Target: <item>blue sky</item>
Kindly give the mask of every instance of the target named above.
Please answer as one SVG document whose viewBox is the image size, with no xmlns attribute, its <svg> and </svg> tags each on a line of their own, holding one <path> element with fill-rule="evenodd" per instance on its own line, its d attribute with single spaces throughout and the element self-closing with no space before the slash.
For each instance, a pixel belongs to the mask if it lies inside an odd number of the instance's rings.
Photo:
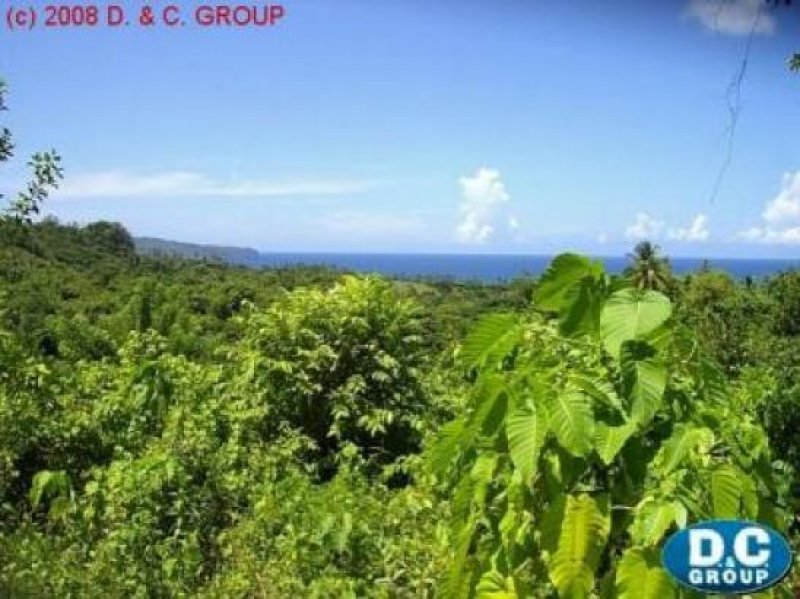
<svg viewBox="0 0 800 599">
<path fill-rule="evenodd" d="M 609 255 L 623 253 L 640 237 L 653 238 L 674 256 L 797 256 L 800 242 L 800 75 L 787 72 L 785 59 L 800 48 L 800 6 L 778 12 L 760 10 L 760 0 L 607 1 L 467 0 L 286 0 L 286 18 L 273 29 L 200 28 L 0 32 L 0 72 L 10 85 L 9 111 L 3 115 L 14 132 L 19 156 L 54 146 L 64 157 L 67 179 L 46 210 L 65 221 L 118 220 L 136 234 L 281 251 L 479 252 L 542 253 L 571 249 Z M 730 163 L 717 195 L 712 190 L 728 148 L 730 84 L 740 66 L 753 31 Z M 0 188 L 9 191 L 24 178 L 24 163 L 19 161 L 0 168 Z M 200 2 L 184 0 L 185 12 Z"/>
</svg>

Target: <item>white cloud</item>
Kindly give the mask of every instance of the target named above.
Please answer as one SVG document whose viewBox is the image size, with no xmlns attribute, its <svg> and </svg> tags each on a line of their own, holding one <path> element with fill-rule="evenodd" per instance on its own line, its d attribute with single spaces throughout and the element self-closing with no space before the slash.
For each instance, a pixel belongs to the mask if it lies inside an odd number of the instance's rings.
<svg viewBox="0 0 800 599">
<path fill-rule="evenodd" d="M 709 240 L 710 234 L 708 227 L 708 216 L 698 213 L 687 227 L 672 227 L 668 229 L 666 223 L 651 216 L 645 212 L 639 212 L 636 216 L 635 220 L 625 231 L 625 237 L 633 241 L 652 240 L 659 239 L 664 231 L 670 240 L 696 242 Z"/>
<path fill-rule="evenodd" d="M 674 228 L 669 231 L 669 238 L 680 241 L 707 241 L 710 235 L 708 228 L 708 217 L 703 214 L 697 214 L 691 223 L 689 227 Z"/>
<path fill-rule="evenodd" d="M 635 222 L 626 229 L 625 236 L 629 239 L 637 241 L 655 239 L 659 237 L 664 226 L 663 222 L 653 218 L 644 212 L 639 212 L 636 217 Z"/>
<path fill-rule="evenodd" d="M 784 174 L 781 188 L 777 196 L 768 202 L 762 214 L 763 224 L 751 227 L 738 233 L 736 238 L 745 242 L 783 245 L 800 245 L 800 171 Z"/>
<path fill-rule="evenodd" d="M 733 35 L 749 35 L 752 30 L 755 34 L 767 35 L 771 34 L 775 31 L 776 25 L 775 18 L 765 12 L 766 6 L 765 0 L 690 0 L 686 10 L 686 15 L 696 20 L 706 28 L 717 33 Z"/>
<path fill-rule="evenodd" d="M 457 238 L 464 243 L 482 244 L 487 242 L 494 234 L 499 210 L 511 199 L 508 194 L 497 170 L 485 168 L 479 168 L 473 176 L 460 178 L 459 182 L 462 192 L 462 199 L 459 207 L 460 219 L 456 230 Z"/>
<path fill-rule="evenodd" d="M 762 216 L 767 223 L 774 226 L 789 224 L 800 224 L 800 171 L 792 173 L 786 173 L 783 178 L 782 188 L 778 195 L 768 204 Z"/>
<path fill-rule="evenodd" d="M 308 180 L 285 182 L 261 180 L 217 180 L 202 173 L 187 171 L 170 171 L 145 174 L 139 174 L 118 170 L 78 174 L 67 178 L 56 194 L 59 198 L 128 198 L 151 197 L 161 198 L 178 197 L 210 197 L 257 198 L 321 195 L 338 195 L 360 193 L 371 185 L 363 181 L 347 180 Z"/>
<path fill-rule="evenodd" d="M 800 244 L 800 226 L 796 226 L 782 229 L 775 229 L 767 227 L 752 227 L 737 234 L 737 239 L 750 242 L 779 245 L 796 245 Z"/>
<path fill-rule="evenodd" d="M 602 232 L 598 234 L 597 233 L 596 238 L 595 238 L 597 242 L 601 244 L 605 244 L 608 243 L 609 239 L 608 235 L 606 233 Z"/>
<path fill-rule="evenodd" d="M 508 220 L 508 226 L 510 230 L 514 231 L 519 230 L 521 226 L 520 222 L 517 217 L 513 216 L 510 216 Z"/>
</svg>

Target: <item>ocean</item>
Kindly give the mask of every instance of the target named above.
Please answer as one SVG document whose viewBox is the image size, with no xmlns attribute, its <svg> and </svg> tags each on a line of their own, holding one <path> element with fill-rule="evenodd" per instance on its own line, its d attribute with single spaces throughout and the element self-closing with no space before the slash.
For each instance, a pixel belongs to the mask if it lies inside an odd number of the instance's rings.
<svg viewBox="0 0 800 599">
<path fill-rule="evenodd" d="M 304 265 L 322 265 L 364 273 L 375 273 L 398 277 L 446 279 L 495 283 L 506 281 L 519 277 L 540 275 L 550 263 L 552 256 L 536 255 L 412 254 L 346 254 L 324 253 L 260 253 L 257 265 L 276 267 Z M 735 278 L 742 279 L 746 277 L 761 278 L 778 272 L 800 267 L 800 259 L 727 259 L 671 258 L 673 273 L 684 274 L 699 270 L 706 261 L 711 268 L 725 271 Z M 628 257 L 599 257 L 610 273 L 619 273 L 628 265 Z"/>
</svg>

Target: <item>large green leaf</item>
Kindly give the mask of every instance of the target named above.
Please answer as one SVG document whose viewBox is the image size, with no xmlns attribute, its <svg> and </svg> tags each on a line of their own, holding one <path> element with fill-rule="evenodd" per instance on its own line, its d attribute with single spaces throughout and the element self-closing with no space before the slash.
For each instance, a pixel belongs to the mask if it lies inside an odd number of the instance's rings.
<svg viewBox="0 0 800 599">
<path fill-rule="evenodd" d="M 606 464 L 610 464 L 615 458 L 627 441 L 633 434 L 636 430 L 635 423 L 631 422 L 615 426 L 612 426 L 602 422 L 597 422 L 595 429 L 595 448 L 602 461 Z"/>
<path fill-rule="evenodd" d="M 661 564 L 658 550 L 650 548 L 630 548 L 622 557 L 617 568 L 616 585 L 616 599 L 670 599 L 676 597 L 676 586 Z"/>
<path fill-rule="evenodd" d="M 464 443 L 469 440 L 466 435 L 467 432 L 465 420 L 461 418 L 450 422 L 442 426 L 433 442 L 432 442 L 425 455 L 427 465 L 435 474 L 442 476 L 446 473 L 456 460 Z"/>
<path fill-rule="evenodd" d="M 473 478 L 471 471 L 467 471 L 458 481 L 451 494 L 450 503 L 450 517 L 451 531 L 457 531 L 465 522 L 469 521 L 470 516 L 473 512 L 473 504 L 476 488 L 476 484 Z"/>
<path fill-rule="evenodd" d="M 496 453 L 490 452 L 486 452 L 479 455 L 474 464 L 470 472 L 470 476 L 473 482 L 473 502 L 477 505 L 481 505 L 484 503 L 488 487 L 492 481 L 499 457 Z"/>
<path fill-rule="evenodd" d="M 685 459 L 691 453 L 699 448 L 708 449 L 714 440 L 713 432 L 706 428 L 700 428 L 685 424 L 678 424 L 673 431 L 672 434 L 659 451 L 655 461 L 659 474 L 666 475 L 676 469 Z"/>
<path fill-rule="evenodd" d="M 742 484 L 740 479 L 743 474 L 729 464 L 722 464 L 714 469 L 711 474 L 711 494 L 714 518 L 733 519 L 740 516 L 740 507 L 742 496 Z"/>
<path fill-rule="evenodd" d="M 586 334 L 593 334 L 597 332 L 599 325 L 599 321 L 604 299 L 603 294 L 603 287 L 597 283 L 595 279 L 586 277 L 578 284 L 569 290 L 565 296 L 566 306 L 560 313 L 560 332 L 567 336 L 576 336 Z"/>
<path fill-rule="evenodd" d="M 490 367 L 500 362 L 512 351 L 519 341 L 521 332 L 519 315 L 506 313 L 484 315 L 474 327 L 462 345 L 459 358 L 468 367 L 475 367 L 479 368 Z"/>
<path fill-rule="evenodd" d="M 535 469 L 541 449 L 544 444 L 547 431 L 547 423 L 545 415 L 541 410 L 537 410 L 533 405 L 518 405 L 507 418 L 506 431 L 510 455 L 515 467 L 519 469 L 524 481 L 529 481 Z"/>
<path fill-rule="evenodd" d="M 565 335 L 589 334 L 597 331 L 605 292 L 604 269 L 601 263 L 573 254 L 563 254 L 555 258 L 541 278 L 533 297 L 534 305 L 540 309 L 558 313 L 561 333 Z"/>
<path fill-rule="evenodd" d="M 659 292 L 651 291 L 642 292 L 628 287 L 614 292 L 604 305 L 600 317 L 600 332 L 605 346 L 608 352 L 615 357 L 619 357 L 621 347 L 624 341 L 642 339 L 655 330 L 671 316 L 672 307 L 668 298 Z"/>
<path fill-rule="evenodd" d="M 590 376 L 583 373 L 579 373 L 570 376 L 569 380 L 572 385 L 588 394 L 595 402 L 602 404 L 622 415 L 626 415 L 626 411 L 620 398 L 612 382 L 607 379 L 600 376 Z"/>
<path fill-rule="evenodd" d="M 657 358 L 654 349 L 644 342 L 627 342 L 622 345 L 621 358 L 621 368 L 623 376 L 625 394 L 629 401 L 630 407 L 630 418 L 641 426 L 647 425 L 653 418 L 661 404 L 667 381 L 667 369 L 663 361 Z"/>
<path fill-rule="evenodd" d="M 458 599 L 469 596 L 475 574 L 473 561 L 469 557 L 469 552 L 475 532 L 476 519 L 472 519 L 461 527 L 455 536 L 454 543 L 454 550 L 451 555 L 449 569 L 441 587 L 437 594 L 445 599 Z"/>
<path fill-rule="evenodd" d="M 561 598 L 583 599 L 589 596 L 594 586 L 594 576 L 606 544 L 610 527 L 610 519 L 607 499 L 603 498 L 599 501 L 588 495 L 568 496 L 564 507 L 557 546 L 547 563 L 548 573 Z"/>
<path fill-rule="evenodd" d="M 545 393 L 542 397 L 542 403 L 546 408 L 549 427 L 561 445 L 570 453 L 577 456 L 586 455 L 592 448 L 594 440 L 594 417 L 591 403 L 589 398 L 585 393 L 575 390 Z"/>
<path fill-rule="evenodd" d="M 517 599 L 518 595 L 515 582 L 512 577 L 505 577 L 494 569 L 482 575 L 476 589 L 478 599 Z"/>
<path fill-rule="evenodd" d="M 549 561 L 558 548 L 567 502 L 569 496 L 560 489 L 548 494 L 553 497 L 545 510 L 539 525 L 540 544 L 545 561 Z M 548 452 L 545 457 L 546 462 L 552 462 L 556 461 L 553 453 Z"/>
<path fill-rule="evenodd" d="M 471 439 L 478 435 L 491 436 L 499 430 L 505 419 L 508 401 L 508 391 L 505 379 L 500 374 L 490 373 L 481 376 L 475 386 L 473 410 L 470 415 L 465 435 Z"/>
<path fill-rule="evenodd" d="M 682 504 L 676 501 L 667 501 L 660 499 L 647 499 L 638 505 L 634 513 L 634 519 L 629 530 L 634 543 L 639 545 L 652 546 L 658 544 L 674 523 L 681 527 L 686 526 L 687 516 L 687 510 Z"/>
<path fill-rule="evenodd" d="M 585 257 L 574 254 L 567 253 L 556 256 L 540 279 L 533 296 L 534 305 L 543 310 L 555 312 L 560 312 L 570 306 L 574 300 L 575 290 L 585 278 L 593 278 L 603 274 L 602 264 L 594 263 Z"/>
<path fill-rule="evenodd" d="M 748 476 L 744 477 L 740 478 L 742 498 L 742 505 L 745 517 L 751 520 L 756 520 L 758 516 L 760 502 L 759 501 L 757 485 L 753 479 Z"/>
</svg>

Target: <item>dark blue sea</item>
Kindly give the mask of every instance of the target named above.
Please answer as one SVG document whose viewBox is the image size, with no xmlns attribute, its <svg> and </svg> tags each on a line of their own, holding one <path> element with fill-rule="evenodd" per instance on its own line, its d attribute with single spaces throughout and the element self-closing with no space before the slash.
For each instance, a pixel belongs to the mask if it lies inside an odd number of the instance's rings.
<svg viewBox="0 0 800 599">
<path fill-rule="evenodd" d="M 553 256 L 529 255 L 405 254 L 262 253 L 258 261 L 260 265 L 269 266 L 326 265 L 350 271 L 366 273 L 377 273 L 390 276 L 417 278 L 429 278 L 489 282 L 501 282 L 524 276 L 537 276 L 543 272 Z M 673 258 L 671 262 L 674 274 L 685 274 L 698 270 L 706 263 L 713 269 L 726 271 L 733 277 L 742 279 L 746 277 L 760 278 L 782 271 L 800 267 L 800 259 L 727 259 Z M 609 272 L 620 273 L 629 262 L 626 257 L 600 257 Z"/>
</svg>

